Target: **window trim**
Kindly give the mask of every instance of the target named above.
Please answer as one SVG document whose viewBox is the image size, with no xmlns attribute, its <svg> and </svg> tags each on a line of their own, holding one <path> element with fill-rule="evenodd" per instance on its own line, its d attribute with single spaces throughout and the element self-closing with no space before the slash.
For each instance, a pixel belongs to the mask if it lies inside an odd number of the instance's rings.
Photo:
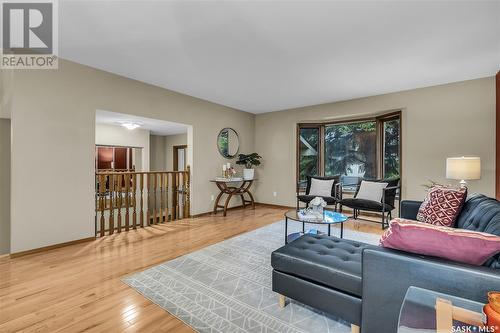
<svg viewBox="0 0 500 333">
<path fill-rule="evenodd" d="M 335 121 L 315 122 L 301 122 L 296 124 L 296 190 L 298 192 L 304 189 L 299 186 L 300 176 L 300 130 L 304 128 L 315 128 L 319 129 L 319 138 L 318 147 L 319 155 L 317 169 L 319 172 L 319 176 L 324 176 L 325 146 L 324 139 L 325 127 L 329 125 L 348 124 L 372 121 L 376 121 L 376 146 L 376 152 L 377 178 L 382 178 L 384 173 L 384 132 L 383 127 L 385 122 L 393 120 L 399 119 L 399 171 L 400 179 L 402 179 L 402 160 L 402 134 L 403 130 L 402 121 L 402 113 L 400 109 L 383 114 L 370 117 L 360 118 L 344 119 Z"/>
<path fill-rule="evenodd" d="M 296 131 L 296 191 L 298 192 L 302 189 L 299 185 L 300 179 L 300 130 L 304 128 L 309 128 L 318 129 L 318 154 L 317 169 L 320 174 L 324 174 L 324 166 L 322 162 L 323 155 L 322 148 L 323 150 L 322 144 L 325 142 L 322 138 L 322 133 L 324 133 L 324 127 L 319 124 L 312 124 L 306 123 L 308 124 L 297 124 Z"/>
<path fill-rule="evenodd" d="M 378 143 L 379 145 L 377 153 L 377 158 L 379 159 L 378 164 L 378 169 L 379 167 L 378 174 L 379 178 L 385 177 L 384 172 L 385 174 L 384 161 L 385 154 L 384 135 L 384 123 L 390 121 L 395 120 L 399 120 L 399 174 L 401 179 L 402 171 L 402 129 L 401 112 L 397 112 L 399 113 L 384 117 L 380 118 L 377 122 L 377 125 L 381 127 L 378 130 L 377 135 L 381 134 L 379 139 L 378 137 L 379 142 Z"/>
</svg>

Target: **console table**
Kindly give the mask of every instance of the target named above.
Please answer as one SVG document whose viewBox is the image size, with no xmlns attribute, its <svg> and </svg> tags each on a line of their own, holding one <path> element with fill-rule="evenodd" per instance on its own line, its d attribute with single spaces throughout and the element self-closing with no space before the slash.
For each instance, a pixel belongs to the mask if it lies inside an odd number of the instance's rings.
<svg viewBox="0 0 500 333">
<path fill-rule="evenodd" d="M 219 179 L 210 180 L 216 184 L 220 191 L 215 201 L 213 213 L 216 215 L 220 208 L 222 208 L 223 216 L 226 216 L 227 208 L 231 198 L 235 195 L 239 195 L 242 201 L 243 208 L 245 208 L 247 204 L 251 205 L 254 210 L 255 208 L 255 204 L 253 196 L 249 190 L 252 184 L 255 179 L 248 180 L 244 179 Z M 224 205 L 220 205 L 219 203 L 222 197 L 225 193 L 227 196 L 225 200 Z M 247 194 L 250 200 L 245 199 L 244 194 Z"/>
</svg>

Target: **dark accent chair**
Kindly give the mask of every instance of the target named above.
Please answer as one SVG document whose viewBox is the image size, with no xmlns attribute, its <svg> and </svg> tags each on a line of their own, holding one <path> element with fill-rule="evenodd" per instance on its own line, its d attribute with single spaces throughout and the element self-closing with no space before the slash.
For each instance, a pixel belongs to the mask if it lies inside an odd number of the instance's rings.
<svg viewBox="0 0 500 333">
<path fill-rule="evenodd" d="M 400 178 L 393 178 L 389 179 L 384 179 L 374 180 L 364 179 L 365 181 L 380 182 L 384 182 L 388 183 L 387 187 L 383 190 L 381 202 L 362 199 L 357 199 L 356 197 L 359 191 L 362 179 L 357 185 L 355 193 L 353 198 L 342 198 L 339 203 L 340 205 L 340 211 L 342 211 L 342 207 L 346 206 L 354 210 L 352 218 L 358 219 L 360 211 L 364 211 L 381 213 L 381 220 L 382 230 L 389 226 L 389 222 L 392 218 L 392 212 L 395 208 L 395 199 L 397 194 L 397 190 L 400 189 Z"/>
<path fill-rule="evenodd" d="M 399 313 L 406 292 L 410 285 L 468 299 L 486 304 L 488 291 L 500 289 L 500 254 L 493 257 L 482 266 L 475 266 L 454 262 L 449 260 L 388 249 L 352 240 L 340 239 L 332 236 L 307 234 L 274 251 L 271 256 L 271 264 L 273 268 L 272 289 L 280 295 L 280 306 L 284 306 L 286 296 L 340 318 L 361 327 L 361 333 L 396 333 Z M 466 201 L 457 219 L 455 228 L 484 232 L 500 236 L 500 201 L 478 194 L 473 194 Z M 421 202 L 413 201 L 402 201 L 400 206 L 401 216 L 410 219 L 415 219 Z"/>
<path fill-rule="evenodd" d="M 334 180 L 334 182 L 331 191 L 331 196 L 326 197 L 322 197 L 328 205 L 334 205 L 337 211 L 337 204 L 340 200 L 342 191 L 340 180 L 340 175 L 333 176 L 326 177 L 314 176 L 307 176 L 305 194 L 300 194 L 300 191 L 298 189 L 297 198 L 297 210 L 299 210 L 300 201 L 306 204 L 307 208 L 309 204 L 316 196 L 314 195 L 309 195 L 311 187 L 311 179 L 326 180 Z"/>
</svg>

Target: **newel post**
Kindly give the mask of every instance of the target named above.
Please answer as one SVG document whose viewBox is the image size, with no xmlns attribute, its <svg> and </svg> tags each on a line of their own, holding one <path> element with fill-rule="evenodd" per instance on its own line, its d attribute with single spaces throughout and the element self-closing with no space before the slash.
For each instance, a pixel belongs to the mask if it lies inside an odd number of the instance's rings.
<svg viewBox="0 0 500 333">
<path fill-rule="evenodd" d="M 190 212 L 190 186 L 191 170 L 190 165 L 186 165 L 186 175 L 185 173 L 186 178 L 186 182 L 185 187 L 186 195 L 184 213 L 184 217 L 191 217 Z"/>
</svg>

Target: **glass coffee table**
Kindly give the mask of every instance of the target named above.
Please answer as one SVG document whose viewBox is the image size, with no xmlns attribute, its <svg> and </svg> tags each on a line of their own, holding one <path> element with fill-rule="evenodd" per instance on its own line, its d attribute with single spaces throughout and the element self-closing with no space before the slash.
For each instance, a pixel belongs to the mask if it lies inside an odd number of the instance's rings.
<svg viewBox="0 0 500 333">
<path fill-rule="evenodd" d="M 305 229 L 305 225 L 308 224 L 327 225 L 328 231 L 328 236 L 332 235 L 331 234 L 331 224 L 340 224 L 340 238 L 343 238 L 343 223 L 348 220 L 348 217 L 343 214 L 330 210 L 325 209 L 322 217 L 314 218 L 305 218 L 299 214 L 299 211 L 295 210 L 290 210 L 285 213 L 285 244 L 301 236 L 306 233 Z M 302 223 L 302 232 L 293 233 L 288 236 L 288 220 L 298 221 Z"/>
<path fill-rule="evenodd" d="M 397 333 L 448 332 L 493 332 L 497 330 L 488 330 L 483 328 L 485 320 L 483 309 L 484 304 L 466 299 L 412 286 L 407 291 L 400 312 Z"/>
</svg>

